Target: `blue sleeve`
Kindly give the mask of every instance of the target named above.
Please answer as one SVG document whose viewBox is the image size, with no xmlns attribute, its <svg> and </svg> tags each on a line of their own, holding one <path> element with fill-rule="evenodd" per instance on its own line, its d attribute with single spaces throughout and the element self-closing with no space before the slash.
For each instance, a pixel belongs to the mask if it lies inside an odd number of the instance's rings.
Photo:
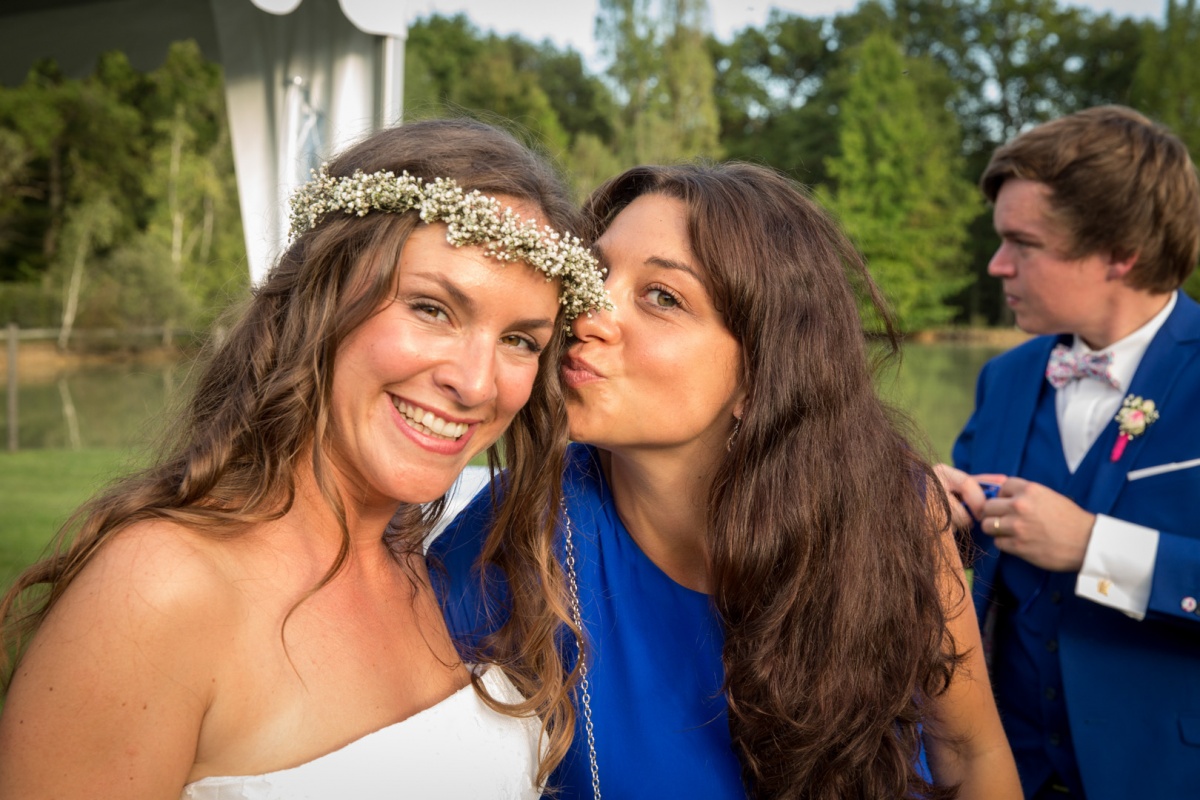
<svg viewBox="0 0 1200 800">
<path fill-rule="evenodd" d="M 1190 535 L 1161 531 L 1155 563 L 1152 586 L 1147 612 L 1147 619 L 1159 619 L 1181 624 L 1195 632 L 1200 630 L 1200 610 L 1195 602 L 1200 596 L 1200 539 Z"/>
<path fill-rule="evenodd" d="M 491 488 L 485 485 L 467 506 L 430 545 L 426 556 L 431 582 L 441 604 L 446 622 L 452 637 L 465 658 L 484 636 L 498 629 L 505 619 L 506 593 L 503 577 L 495 568 L 481 574 L 478 562 L 495 513 Z"/>
<path fill-rule="evenodd" d="M 976 385 L 974 408 L 970 417 L 954 443 L 951 454 L 953 465 L 969 474 L 972 474 L 972 448 L 980 411 L 984 401 L 984 388 L 990 362 L 981 369 Z"/>
<path fill-rule="evenodd" d="M 970 417 L 953 445 L 951 459 L 954 466 L 969 474 L 974 474 L 975 463 L 973 450 L 976 430 L 980 419 L 980 410 L 983 406 L 985 397 L 985 386 L 988 379 L 991 361 L 983 366 L 977 379 L 974 408 Z M 964 565 L 970 568 L 974 566 L 974 561 L 988 548 L 989 540 L 979 527 L 978 521 L 973 521 L 969 532 L 973 550 L 969 559 L 966 555 L 963 560 L 971 562 Z"/>
</svg>

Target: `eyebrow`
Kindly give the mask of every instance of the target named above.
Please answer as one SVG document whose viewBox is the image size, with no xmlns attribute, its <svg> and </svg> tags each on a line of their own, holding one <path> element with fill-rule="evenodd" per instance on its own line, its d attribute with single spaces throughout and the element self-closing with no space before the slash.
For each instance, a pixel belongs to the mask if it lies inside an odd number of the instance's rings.
<svg viewBox="0 0 1200 800">
<path fill-rule="evenodd" d="M 1002 238 L 1018 238 L 1031 241 L 1037 243 L 1041 243 L 1041 237 L 1037 235 L 1025 228 L 1014 226 L 1010 226 L 1002 229 L 995 228 L 996 234 Z"/>
<path fill-rule="evenodd" d="M 646 263 L 662 268 L 681 271 L 688 274 L 703 286 L 704 282 L 700 275 L 692 266 L 687 263 L 657 256 L 651 256 L 646 261 Z"/>
<path fill-rule="evenodd" d="M 471 297 L 442 273 L 414 272 L 412 276 L 428 280 L 440 286 L 451 298 L 454 302 L 471 314 L 477 312 L 477 305 Z M 534 330 L 551 328 L 554 324 L 553 320 L 544 318 L 528 318 L 514 321 L 511 327 Z"/>
<path fill-rule="evenodd" d="M 680 271 L 689 275 L 704 286 L 704 281 L 700 274 L 690 264 L 661 256 L 651 255 L 646 259 L 644 263 L 655 267 Z M 597 244 L 591 248 L 601 267 L 607 271 L 611 268 L 611 263 L 602 247 Z"/>
</svg>

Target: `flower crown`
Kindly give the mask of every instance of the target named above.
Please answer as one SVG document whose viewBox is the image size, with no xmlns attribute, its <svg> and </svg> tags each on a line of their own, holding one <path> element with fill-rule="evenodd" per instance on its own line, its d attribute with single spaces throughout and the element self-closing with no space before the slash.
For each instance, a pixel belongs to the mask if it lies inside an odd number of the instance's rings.
<svg viewBox="0 0 1200 800">
<path fill-rule="evenodd" d="M 298 189 L 291 198 L 291 240 L 316 226 L 326 215 L 337 212 L 362 216 L 373 210 L 396 213 L 417 209 L 424 223 L 442 222 L 448 226 L 447 242 L 456 247 L 480 245 L 488 255 L 501 261 L 526 263 L 544 273 L 547 281 L 557 278 L 562 280 L 559 300 L 568 321 L 587 311 L 612 308 L 604 283 L 604 271 L 595 257 L 572 233 L 560 234 L 547 226 L 541 229 L 531 220 L 522 220 L 511 208 L 503 207 L 498 200 L 475 191 L 465 192 L 452 178 L 437 178 L 430 182 L 403 172 L 380 171 L 368 174 L 359 170 L 347 177 L 330 176 L 324 164 L 308 183 Z"/>
</svg>

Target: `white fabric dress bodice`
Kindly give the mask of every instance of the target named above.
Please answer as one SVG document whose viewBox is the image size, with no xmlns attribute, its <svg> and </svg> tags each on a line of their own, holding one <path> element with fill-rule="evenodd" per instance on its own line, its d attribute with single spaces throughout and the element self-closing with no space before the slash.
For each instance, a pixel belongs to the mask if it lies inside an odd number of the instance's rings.
<svg viewBox="0 0 1200 800">
<path fill-rule="evenodd" d="M 489 709 L 469 684 L 443 701 L 400 722 L 368 734 L 338 750 L 293 768 L 252 776 L 204 778 L 185 786 L 180 800 L 378 800 L 404 798 L 494 798 L 498 800 L 531 800 L 541 795 L 534 782 L 537 768 L 540 721 L 535 718 L 512 718 Z M 501 670 L 492 667 L 481 678 L 493 697 L 509 702 L 518 702 L 521 697 Z"/>
</svg>

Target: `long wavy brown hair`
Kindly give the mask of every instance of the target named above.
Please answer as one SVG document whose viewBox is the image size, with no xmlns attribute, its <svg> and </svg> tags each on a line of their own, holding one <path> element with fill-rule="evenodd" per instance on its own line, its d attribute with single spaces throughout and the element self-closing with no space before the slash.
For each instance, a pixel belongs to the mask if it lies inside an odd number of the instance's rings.
<svg viewBox="0 0 1200 800">
<path fill-rule="evenodd" d="M 6 687 L 27 639 L 95 553 L 120 531 L 141 520 L 166 518 L 218 538 L 236 536 L 253 524 L 279 518 L 292 506 L 301 462 L 307 457 L 323 496 L 338 517 L 344 538 L 338 555 L 313 592 L 327 584 L 345 564 L 350 544 L 343 501 L 332 481 L 328 457 L 333 376 L 340 344 L 383 305 L 394 289 L 401 249 L 419 222 L 416 211 L 401 214 L 331 215 L 294 241 L 255 292 L 227 338 L 213 346 L 173 437 L 163 445 L 153 466 L 119 481 L 84 505 L 59 533 L 54 554 L 25 570 L 0 602 L 3 642 L 0 664 Z M 498 710 L 517 715 L 540 714 L 549 743 L 538 777 L 542 782 L 568 747 L 575 717 L 553 639 L 559 623 L 569 624 L 561 593 L 562 577 L 551 554 L 552 524 L 543 510 L 557 506 L 567 429 L 557 369 L 563 337 L 559 335 L 544 351 L 529 403 L 518 413 L 502 441 L 512 487 L 499 514 L 505 530 L 502 564 L 512 579 L 514 610 L 536 609 L 504 643 L 504 665 L 526 701 L 511 708 L 483 695 Z M 548 165 L 507 133 L 475 121 L 458 119 L 413 123 L 376 133 L 335 159 L 327 168 L 333 176 L 388 170 L 427 178 L 450 177 L 465 189 L 527 202 L 541 211 L 542 222 L 562 231 L 578 231 L 579 216 L 560 180 Z M 398 557 L 417 551 L 440 505 L 404 507 L 385 536 Z"/>
<path fill-rule="evenodd" d="M 940 544 L 950 513 L 941 491 L 926 496 L 926 487 L 940 484 L 904 434 L 906 424 L 877 398 L 872 381 L 874 364 L 855 304 L 860 294 L 877 307 L 893 355 L 900 345 L 888 311 L 860 256 L 835 222 L 798 186 L 773 170 L 747 164 L 635 167 L 597 189 L 584 208 L 593 241 L 638 196 L 658 193 L 684 202 L 691 248 L 705 271 L 706 288 L 742 349 L 741 380 L 747 395 L 742 421 L 709 491 L 707 513 L 714 602 L 724 626 L 724 683 L 732 740 L 751 797 L 830 800 L 952 797 L 956 789 L 929 785 L 917 768 L 922 726 L 931 724 L 929 701 L 945 692 L 960 658 L 948 629 L 938 585 L 950 561 Z"/>
</svg>

